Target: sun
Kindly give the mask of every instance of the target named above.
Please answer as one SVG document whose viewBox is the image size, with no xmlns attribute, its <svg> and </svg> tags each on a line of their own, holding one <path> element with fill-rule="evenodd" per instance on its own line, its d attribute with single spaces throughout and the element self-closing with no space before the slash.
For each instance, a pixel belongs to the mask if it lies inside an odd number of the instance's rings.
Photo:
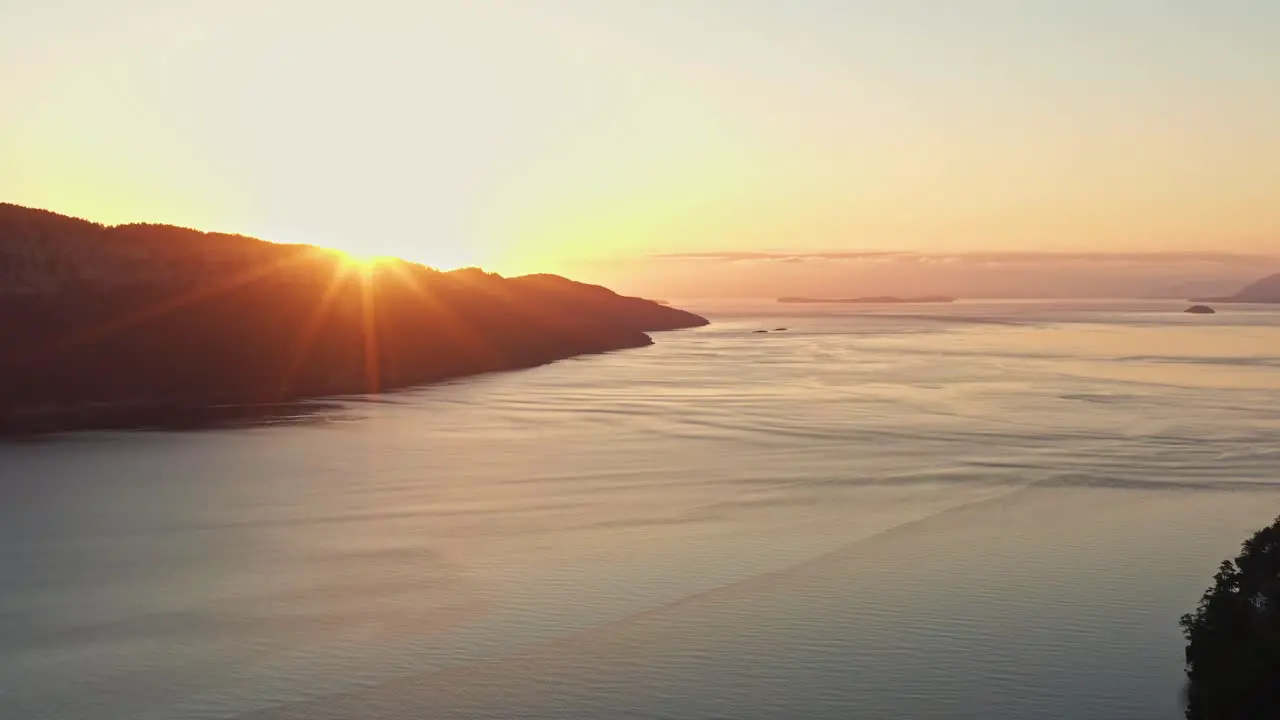
<svg viewBox="0 0 1280 720">
<path fill-rule="evenodd" d="M 375 239 L 346 240 L 334 237 L 312 238 L 314 246 L 330 251 L 351 267 L 383 265 L 397 261 L 423 265 L 444 272 L 473 267 L 487 268 L 505 258 L 505 244 L 498 241 L 484 243 L 460 233 L 448 234 L 440 231 L 434 239 L 408 239 L 384 231 L 384 237 Z"/>
<path fill-rule="evenodd" d="M 476 252 L 460 251 L 456 248 L 444 249 L 432 249 L 424 259 L 408 255 L 399 255 L 362 251 L 353 251 L 330 246 L 325 248 L 340 258 L 344 265 L 352 269 L 360 268 L 369 269 L 400 260 L 412 263 L 420 263 L 437 270 L 446 272 L 469 267 L 482 267 L 483 259 Z"/>
<path fill-rule="evenodd" d="M 335 249 L 333 251 L 340 259 L 346 268 L 354 270 L 370 270 L 381 264 L 394 260 L 391 256 L 359 253 Z"/>
</svg>

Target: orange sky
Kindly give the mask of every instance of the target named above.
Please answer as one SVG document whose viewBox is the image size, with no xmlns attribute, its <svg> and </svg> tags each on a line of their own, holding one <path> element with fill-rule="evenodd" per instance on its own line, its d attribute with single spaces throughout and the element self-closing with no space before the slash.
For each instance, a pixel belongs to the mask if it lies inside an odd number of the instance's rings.
<svg viewBox="0 0 1280 720">
<path fill-rule="evenodd" d="M 659 254 L 738 251 L 797 253 L 885 250 L 938 254 L 992 251 L 1098 252 L 1215 251 L 1270 254 L 1280 245 L 1280 96 L 1274 80 L 1280 57 L 1280 4 L 1248 1 L 969 0 L 965 2 L 634 0 L 501 0 L 345 3 L 152 0 L 7 0 L 0 9 L 0 199 L 112 223 L 147 220 L 332 246 L 365 254 L 393 254 L 445 267 L 478 264 L 508 273 L 548 270 L 625 282 L 666 272 Z"/>
</svg>

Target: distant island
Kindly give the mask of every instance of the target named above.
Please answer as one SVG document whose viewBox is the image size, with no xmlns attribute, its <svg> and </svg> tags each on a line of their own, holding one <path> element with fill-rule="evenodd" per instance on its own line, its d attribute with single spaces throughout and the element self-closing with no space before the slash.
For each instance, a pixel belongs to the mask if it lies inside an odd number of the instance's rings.
<svg viewBox="0 0 1280 720">
<path fill-rule="evenodd" d="M 707 325 L 698 315 L 549 274 L 507 278 L 475 269 L 442 272 L 398 259 L 361 264 L 340 253 L 310 246 L 275 244 L 248 237 L 145 224 L 110 227 L 41 210 L 0 203 L 0 434 L 193 422 L 224 414 L 219 408 L 271 408 L 281 403 L 325 396 L 370 393 L 480 373 L 530 367 L 578 355 L 651 345 L 647 332 Z"/>
<path fill-rule="evenodd" d="M 782 303 L 805 304 L 901 304 L 924 303 L 947 303 L 954 302 L 957 298 L 946 296 L 925 296 L 907 297 L 885 296 L 870 296 L 866 297 L 838 298 L 786 297 L 778 298 L 777 302 Z"/>
<path fill-rule="evenodd" d="M 1191 302 L 1206 303 L 1210 302 L 1223 303 L 1243 303 L 1280 304 L 1280 272 L 1263 278 L 1247 286 L 1231 296 L 1192 299 Z"/>
</svg>

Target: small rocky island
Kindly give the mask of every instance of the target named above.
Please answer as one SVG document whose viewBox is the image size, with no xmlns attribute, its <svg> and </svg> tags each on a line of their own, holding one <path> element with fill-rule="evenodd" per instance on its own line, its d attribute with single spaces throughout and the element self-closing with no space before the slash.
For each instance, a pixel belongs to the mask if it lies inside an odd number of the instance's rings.
<svg viewBox="0 0 1280 720">
<path fill-rule="evenodd" d="M 475 269 L 444 272 L 397 259 L 363 265 L 333 251 L 309 246 L 275 244 L 248 237 L 145 224 L 110 227 L 41 210 L 0 203 L 0 419 L 0 435 L 73 429 L 188 424 L 226 413 L 226 408 L 265 408 L 321 396 L 371 393 L 480 373 L 531 367 L 579 355 L 651 345 L 647 332 L 706 326 L 704 317 L 549 274 L 507 278 Z"/>
<path fill-rule="evenodd" d="M 893 296 L 875 296 L 840 298 L 786 297 L 781 297 L 776 301 L 780 303 L 803 304 L 906 304 L 929 303 L 950 303 L 956 301 L 955 297 L 936 295 L 928 296 L 903 297 Z"/>
<path fill-rule="evenodd" d="M 1214 314 L 1217 312 L 1213 308 L 1202 304 L 1196 304 L 1198 305 L 1193 305 L 1184 310 L 1185 313 L 1194 314 Z"/>
</svg>

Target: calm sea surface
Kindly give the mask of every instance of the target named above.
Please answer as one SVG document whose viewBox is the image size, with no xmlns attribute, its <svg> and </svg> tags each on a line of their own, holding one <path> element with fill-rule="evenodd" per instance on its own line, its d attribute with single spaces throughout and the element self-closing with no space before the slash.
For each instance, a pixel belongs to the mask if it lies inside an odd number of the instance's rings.
<svg viewBox="0 0 1280 720">
<path fill-rule="evenodd" d="M 1192 607 L 1221 560 L 1280 510 L 1280 311 L 1240 307 L 1212 316 L 1183 315 L 1179 303 L 993 303 L 836 309 L 718 302 L 687 304 L 717 321 L 710 328 L 658 335 L 656 346 L 343 403 L 343 409 L 300 424 L 180 433 L 95 433 L 0 445 L 0 717 L 17 719 L 756 718 L 1169 719 L 1179 718 L 1182 646 L 1176 619 Z"/>
</svg>

